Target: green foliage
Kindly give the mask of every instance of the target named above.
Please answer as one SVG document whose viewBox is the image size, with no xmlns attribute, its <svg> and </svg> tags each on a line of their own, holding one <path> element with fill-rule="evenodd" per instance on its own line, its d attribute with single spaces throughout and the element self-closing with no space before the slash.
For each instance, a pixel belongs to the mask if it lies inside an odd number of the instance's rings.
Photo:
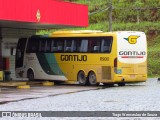
<svg viewBox="0 0 160 120">
<path fill-rule="evenodd" d="M 160 64 L 160 50 L 156 51 L 148 51 L 148 75 L 151 77 L 160 77 L 160 66 L 159 68 Z"/>
<path fill-rule="evenodd" d="M 113 12 L 112 17 L 113 15 L 113 21 L 116 22 L 137 22 L 137 15 L 139 18 L 140 22 L 143 21 L 149 21 L 151 22 L 156 21 L 160 21 L 160 16 L 159 18 L 160 13 L 160 9 L 155 9 L 158 7 L 160 7 L 160 1 L 158 0 L 112 0 Z M 108 8 L 108 4 L 110 0 L 69 0 L 73 2 L 87 4 L 89 7 L 89 12 L 92 13 L 97 12 L 95 11 L 100 11 L 106 8 Z M 100 21 L 104 21 L 108 20 L 108 12 L 107 10 L 105 11 L 99 12 L 95 14 L 90 15 L 89 23 L 97 23 Z M 152 8 L 154 9 L 151 9 Z"/>
</svg>

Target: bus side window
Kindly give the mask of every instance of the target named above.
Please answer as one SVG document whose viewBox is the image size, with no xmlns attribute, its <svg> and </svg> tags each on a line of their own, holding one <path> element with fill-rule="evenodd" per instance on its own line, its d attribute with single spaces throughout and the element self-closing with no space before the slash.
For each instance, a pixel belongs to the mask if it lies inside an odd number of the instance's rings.
<svg viewBox="0 0 160 120">
<path fill-rule="evenodd" d="M 45 52 L 46 50 L 46 40 L 42 39 L 40 41 L 39 52 Z"/>
<path fill-rule="evenodd" d="M 46 42 L 46 52 L 51 52 L 51 50 L 52 40 L 51 39 L 47 39 Z"/>
<path fill-rule="evenodd" d="M 106 46 L 105 45 L 105 41 L 106 40 L 102 39 L 101 46 L 101 52 L 104 52 L 108 49 L 104 49 L 108 47 Z"/>
<path fill-rule="evenodd" d="M 95 52 L 99 52 L 100 46 L 94 46 L 93 51 Z"/>
<path fill-rule="evenodd" d="M 57 42 L 54 40 L 52 40 L 51 47 L 51 52 L 57 52 L 58 51 Z"/>
<path fill-rule="evenodd" d="M 93 37 L 89 38 L 88 52 L 91 53 L 99 53 L 100 51 L 100 44 L 101 42 L 99 38 L 97 37 Z"/>
<path fill-rule="evenodd" d="M 71 48 L 71 52 L 76 52 L 76 41 L 74 40 L 72 40 Z"/>
<path fill-rule="evenodd" d="M 69 40 L 65 40 L 64 47 L 65 45 L 64 50 L 65 48 L 65 52 L 76 52 L 76 44 L 75 40 L 71 40 L 67 39 Z"/>
<path fill-rule="evenodd" d="M 27 49 L 27 53 L 33 53 L 38 52 L 39 48 L 39 39 L 34 38 L 30 38 L 28 42 Z"/>
<path fill-rule="evenodd" d="M 88 50 L 88 40 L 82 40 L 81 43 L 80 48 L 80 52 L 87 52 Z"/>
<path fill-rule="evenodd" d="M 75 42 L 76 46 L 76 52 L 80 52 L 81 42 L 80 38 L 79 40 L 78 38 Z"/>
<path fill-rule="evenodd" d="M 113 37 L 108 37 L 104 39 L 102 39 L 101 46 L 101 52 L 104 53 L 110 53 L 111 52 L 112 40 L 111 38 Z"/>
<path fill-rule="evenodd" d="M 70 39 L 66 39 L 68 40 L 65 40 L 64 44 L 64 48 L 65 52 L 71 52 L 71 47 L 72 41 Z"/>
<path fill-rule="evenodd" d="M 62 46 L 59 46 L 57 47 L 58 51 L 62 51 Z"/>
<path fill-rule="evenodd" d="M 50 52 L 55 52 L 59 49 L 56 47 L 52 47 L 52 51 Z"/>
<path fill-rule="evenodd" d="M 57 40 L 57 52 L 63 52 L 64 51 L 63 42 L 65 41 L 59 40 Z"/>
<path fill-rule="evenodd" d="M 104 46 L 103 48 L 103 52 L 109 52 L 109 47 L 108 46 Z"/>
<path fill-rule="evenodd" d="M 66 47 L 65 51 L 67 52 L 71 52 L 71 47 Z"/>
</svg>

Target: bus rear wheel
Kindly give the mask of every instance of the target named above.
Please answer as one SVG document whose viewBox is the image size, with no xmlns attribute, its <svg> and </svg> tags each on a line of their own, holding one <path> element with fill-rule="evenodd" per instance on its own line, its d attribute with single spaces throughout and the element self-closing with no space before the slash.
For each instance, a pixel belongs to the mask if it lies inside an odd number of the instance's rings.
<svg viewBox="0 0 160 120">
<path fill-rule="evenodd" d="M 114 83 L 103 83 L 104 86 L 110 87 L 114 87 Z"/>
<path fill-rule="evenodd" d="M 32 70 L 29 70 L 27 74 L 28 79 L 31 81 L 35 80 L 34 79 L 34 74 Z"/>
<path fill-rule="evenodd" d="M 123 83 L 118 83 L 118 86 L 125 86 L 125 83 L 121 82 Z"/>
<path fill-rule="evenodd" d="M 89 84 L 93 86 L 97 86 L 98 85 L 97 80 L 96 74 L 92 71 L 89 73 L 88 80 L 89 78 Z"/>
<path fill-rule="evenodd" d="M 88 83 L 87 79 L 84 72 L 82 71 L 81 70 L 78 74 L 77 78 L 80 85 L 87 85 Z"/>
</svg>

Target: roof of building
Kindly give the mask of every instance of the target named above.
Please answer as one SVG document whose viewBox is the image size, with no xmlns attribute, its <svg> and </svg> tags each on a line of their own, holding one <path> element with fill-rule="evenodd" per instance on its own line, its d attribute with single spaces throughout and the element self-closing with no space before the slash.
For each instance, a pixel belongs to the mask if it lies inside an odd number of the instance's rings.
<svg viewBox="0 0 160 120">
<path fill-rule="evenodd" d="M 9 28 L 16 28 L 35 29 L 46 29 L 55 28 L 74 27 L 87 27 L 88 25 L 88 6 L 86 5 L 78 4 L 69 2 L 65 2 L 61 0 L 0 0 L 0 27 Z"/>
</svg>

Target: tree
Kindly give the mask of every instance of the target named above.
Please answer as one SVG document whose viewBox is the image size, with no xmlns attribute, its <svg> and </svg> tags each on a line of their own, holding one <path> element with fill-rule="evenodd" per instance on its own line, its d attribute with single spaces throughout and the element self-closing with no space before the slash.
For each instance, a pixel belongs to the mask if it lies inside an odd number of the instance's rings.
<svg viewBox="0 0 160 120">
<path fill-rule="evenodd" d="M 139 25 L 140 19 L 140 14 L 141 8 L 144 4 L 140 1 L 142 0 L 137 0 L 134 4 L 135 8 L 136 6 L 137 12 L 137 22 Z"/>
</svg>

